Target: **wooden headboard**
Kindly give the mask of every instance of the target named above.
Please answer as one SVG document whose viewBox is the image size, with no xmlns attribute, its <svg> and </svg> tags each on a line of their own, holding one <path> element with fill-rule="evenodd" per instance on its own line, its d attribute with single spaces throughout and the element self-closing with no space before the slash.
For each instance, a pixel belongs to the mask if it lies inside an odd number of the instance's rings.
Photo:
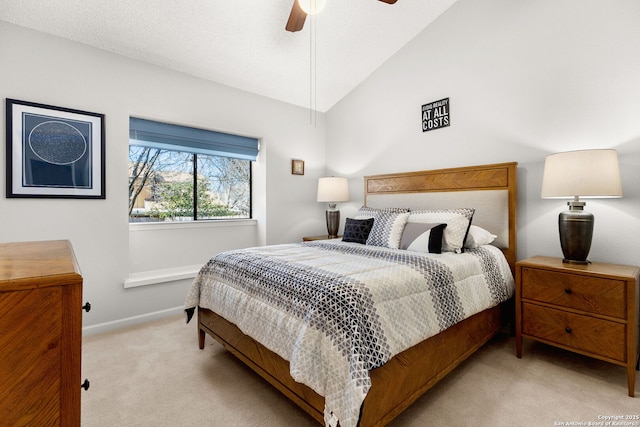
<svg viewBox="0 0 640 427">
<path fill-rule="evenodd" d="M 368 176 L 364 177 L 364 189 L 365 205 L 373 207 L 405 207 L 417 209 L 476 208 L 472 223 L 485 228 L 498 236 L 494 244 L 502 249 L 513 272 L 517 255 L 516 223 L 517 193 L 517 162 L 423 171 Z"/>
</svg>

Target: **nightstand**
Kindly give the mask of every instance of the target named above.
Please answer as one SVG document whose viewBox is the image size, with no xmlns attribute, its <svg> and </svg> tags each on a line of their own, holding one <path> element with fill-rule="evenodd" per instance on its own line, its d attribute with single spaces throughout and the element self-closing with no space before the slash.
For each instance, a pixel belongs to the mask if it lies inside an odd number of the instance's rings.
<svg viewBox="0 0 640 427">
<path fill-rule="evenodd" d="M 318 236 L 306 236 L 301 239 L 304 241 L 308 241 L 325 240 L 329 239 L 329 236 L 327 235 L 320 235 Z M 341 240 L 342 236 L 340 235 L 337 236 L 332 239 L 339 238 L 340 238 Z"/>
<path fill-rule="evenodd" d="M 637 368 L 639 347 L 638 314 L 638 287 L 640 271 L 639 267 L 594 262 L 587 265 L 564 264 L 560 258 L 536 256 L 516 263 L 516 356 L 521 359 L 523 337 L 528 338 L 618 365 L 627 367 L 628 393 L 633 398 L 635 385 L 635 372 Z"/>
</svg>

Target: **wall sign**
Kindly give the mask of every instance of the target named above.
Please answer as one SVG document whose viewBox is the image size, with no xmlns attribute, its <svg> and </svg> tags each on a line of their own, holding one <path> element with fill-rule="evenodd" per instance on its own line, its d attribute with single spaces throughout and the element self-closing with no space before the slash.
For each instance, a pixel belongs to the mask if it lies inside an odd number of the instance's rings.
<svg viewBox="0 0 640 427">
<path fill-rule="evenodd" d="M 450 124 L 450 109 L 449 98 L 445 98 L 440 100 L 432 102 L 422 105 L 422 128 L 423 132 L 429 131 L 449 126 Z"/>
</svg>

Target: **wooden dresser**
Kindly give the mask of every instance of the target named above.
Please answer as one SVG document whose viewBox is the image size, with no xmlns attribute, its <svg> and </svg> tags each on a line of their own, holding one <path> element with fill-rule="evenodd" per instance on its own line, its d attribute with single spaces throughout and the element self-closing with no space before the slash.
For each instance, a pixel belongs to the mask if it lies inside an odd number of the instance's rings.
<svg viewBox="0 0 640 427">
<path fill-rule="evenodd" d="M 587 265 L 564 264 L 561 259 L 537 256 L 516 263 L 516 355 L 522 357 L 522 338 L 526 337 L 612 363 L 627 367 L 628 393 L 633 398 L 639 349 L 638 314 L 638 284 L 640 271 L 639 267 L 594 262 Z"/>
<path fill-rule="evenodd" d="M 80 426 L 82 291 L 82 277 L 69 241 L 47 241 L 43 242 L 9 243 L 0 244 L 0 424 L 14 426 L 30 425 L 35 426 Z"/>
</svg>

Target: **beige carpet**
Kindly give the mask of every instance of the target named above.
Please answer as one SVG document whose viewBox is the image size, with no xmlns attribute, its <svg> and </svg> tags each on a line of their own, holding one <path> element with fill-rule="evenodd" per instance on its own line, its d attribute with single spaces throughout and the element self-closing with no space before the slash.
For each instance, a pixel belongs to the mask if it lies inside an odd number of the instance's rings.
<svg viewBox="0 0 640 427">
<path fill-rule="evenodd" d="M 314 421 L 258 376 L 239 362 L 208 336 L 204 350 L 198 350 L 195 321 L 186 326 L 183 317 L 174 317 L 140 326 L 85 338 L 83 342 L 83 376 L 91 380 L 91 388 L 82 394 L 82 425 L 86 427 L 143 426 L 317 426 Z M 636 398 L 627 397 L 626 372 L 623 368 L 525 340 L 523 359 L 516 359 L 514 338 L 502 334 L 494 339 L 421 398 L 395 420 L 390 426 L 551 426 L 598 422 L 602 416 L 640 414 L 640 388 L 636 379 Z"/>
</svg>

